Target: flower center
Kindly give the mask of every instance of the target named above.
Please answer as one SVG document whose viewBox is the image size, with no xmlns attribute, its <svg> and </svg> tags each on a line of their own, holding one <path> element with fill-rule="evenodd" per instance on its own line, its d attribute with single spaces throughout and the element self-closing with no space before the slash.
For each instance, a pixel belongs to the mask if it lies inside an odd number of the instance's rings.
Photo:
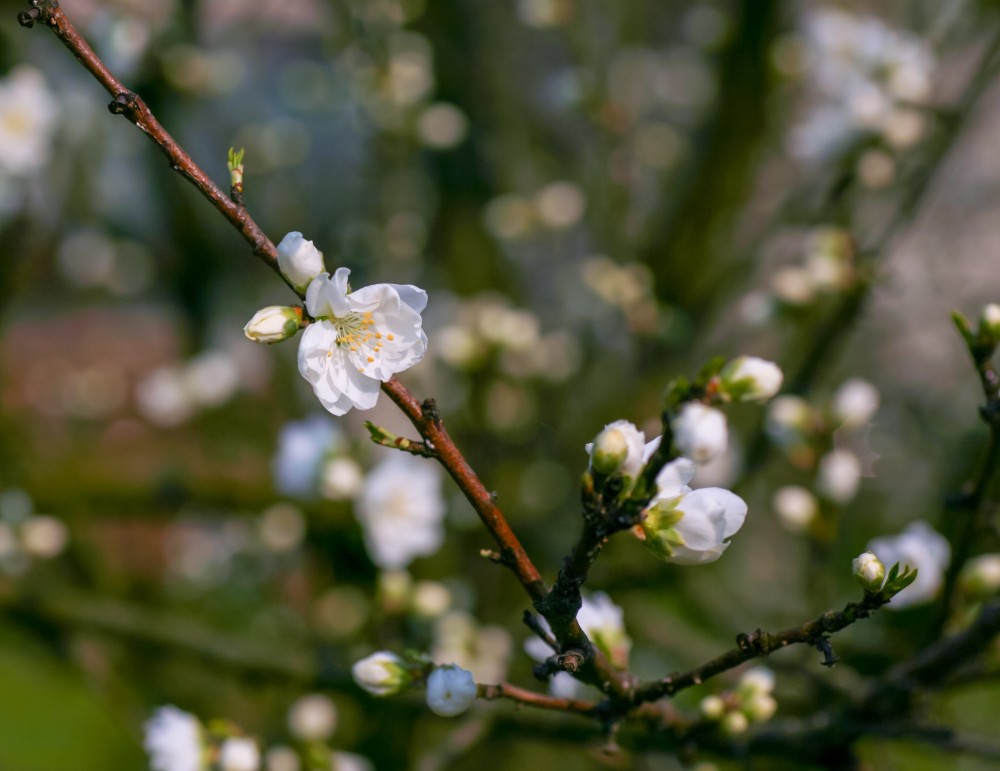
<svg viewBox="0 0 1000 771">
<path fill-rule="evenodd" d="M 327 319 L 334 327 L 337 333 L 334 345 L 346 348 L 352 352 L 365 354 L 368 363 L 374 363 L 385 344 L 394 340 L 394 336 L 377 331 L 371 312 L 351 312 L 343 317 L 332 317 Z M 333 357 L 332 347 L 327 354 L 328 358 Z"/>
</svg>

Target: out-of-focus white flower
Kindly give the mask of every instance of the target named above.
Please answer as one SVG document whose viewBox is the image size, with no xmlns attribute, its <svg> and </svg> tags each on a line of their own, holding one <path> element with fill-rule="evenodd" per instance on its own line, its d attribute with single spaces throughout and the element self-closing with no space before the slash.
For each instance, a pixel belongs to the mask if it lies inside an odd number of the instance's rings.
<svg viewBox="0 0 1000 771">
<path fill-rule="evenodd" d="M 775 492 L 772 501 L 773 508 L 782 524 L 789 530 L 796 533 L 805 531 L 810 525 L 818 512 L 818 503 L 814 495 L 806 488 L 799 486 L 784 486 Z"/>
<path fill-rule="evenodd" d="M 963 566 L 959 579 L 959 584 L 965 593 L 977 599 L 988 597 L 1000 590 L 1000 553 L 981 554 L 971 559 Z"/>
<path fill-rule="evenodd" d="M 861 480 L 861 467 L 860 462 L 856 455 L 848 450 L 842 449 L 835 449 L 825 454 L 820 460 L 818 465 L 817 486 L 818 491 L 827 498 L 837 503 L 844 504 L 852 500 L 856 494 Z"/>
<path fill-rule="evenodd" d="M 446 585 L 437 581 L 423 580 L 414 584 L 411 601 L 411 606 L 414 612 L 419 616 L 430 619 L 439 617 L 448 611 L 452 603 L 452 594 Z"/>
<path fill-rule="evenodd" d="M 723 731 L 729 735 L 734 736 L 745 733 L 749 727 L 749 719 L 742 711 L 730 711 L 725 714 L 722 719 L 721 724 Z"/>
<path fill-rule="evenodd" d="M 355 503 L 355 513 L 364 530 L 366 547 L 374 563 L 383 569 L 396 569 L 406 567 L 415 557 L 433 554 L 440 547 L 444 537 L 443 524 L 445 505 L 442 495 L 440 474 L 436 466 L 409 455 L 392 455 L 370 472 Z"/>
<path fill-rule="evenodd" d="M 769 668 L 762 666 L 755 666 L 744 671 L 740 678 L 738 688 L 743 694 L 772 693 L 776 684 L 776 677 L 774 672 Z"/>
<path fill-rule="evenodd" d="M 703 698 L 699 704 L 699 708 L 703 716 L 710 720 L 720 720 L 726 711 L 726 706 L 724 700 L 719 696 L 714 693 Z"/>
<path fill-rule="evenodd" d="M 306 694 L 291 705 L 288 715 L 288 724 L 292 735 L 306 742 L 317 742 L 327 740 L 333 733 L 337 724 L 337 710 L 332 700 L 322 694 Z"/>
<path fill-rule="evenodd" d="M 12 70 L 0 83 L 0 177 L 5 173 L 16 176 L 25 176 L 36 172 L 44 167 L 51 155 L 51 140 L 58 114 L 58 104 L 49 90 L 42 75 L 36 68 L 26 65 L 21 65 Z"/>
<path fill-rule="evenodd" d="M 729 545 L 728 539 L 741 528 L 747 513 L 747 505 L 740 497 L 723 488 L 704 488 L 692 491 L 688 485 L 696 469 L 690 460 L 682 458 L 665 465 L 657 477 L 657 493 L 651 501 L 641 526 L 647 547 L 661 559 L 681 565 L 705 564 L 717 560 Z"/>
<path fill-rule="evenodd" d="M 277 258 L 279 267 L 282 273 L 297 290 L 301 292 L 305 290 L 313 279 L 326 271 L 322 254 L 315 246 L 312 241 L 306 240 L 300 232 L 294 231 L 287 233 L 277 246 Z"/>
<path fill-rule="evenodd" d="M 263 545 L 272 551 L 282 553 L 294 550 L 303 542 L 306 532 L 306 522 L 302 513 L 297 507 L 287 503 L 278 503 L 271 506 L 263 512 L 258 523 L 258 533 Z"/>
<path fill-rule="evenodd" d="M 740 356 L 725 365 L 720 374 L 724 391 L 732 398 L 739 401 L 765 401 L 776 395 L 783 382 L 783 371 L 774 363 L 754 356 Z"/>
<path fill-rule="evenodd" d="M 39 515 L 31 517 L 21 525 L 20 534 L 22 547 L 26 553 L 37 558 L 46 559 L 59 555 L 65 548 L 69 539 L 69 531 L 64 522 L 55 517 L 47 515 Z"/>
<path fill-rule="evenodd" d="M 378 651 L 356 662 L 352 667 L 352 677 L 357 684 L 372 695 L 382 697 L 393 695 L 404 689 L 412 680 L 404 660 L 389 651 Z"/>
<path fill-rule="evenodd" d="M 783 442 L 791 435 L 797 435 L 805 432 L 809 429 L 812 419 L 812 411 L 807 401 L 798 396 L 784 395 L 773 399 L 768 406 L 766 425 L 769 434 L 777 440 Z"/>
<path fill-rule="evenodd" d="M 436 714 L 447 717 L 452 717 L 467 711 L 477 697 L 477 687 L 470 671 L 451 665 L 436 668 L 428 677 L 426 687 L 426 701 L 430 709 Z"/>
<path fill-rule="evenodd" d="M 554 229 L 563 229 L 575 224 L 582 216 L 586 207 L 586 200 L 579 186 L 570 182 L 561 181 L 548 184 L 539 190 L 535 198 L 535 203 L 539 218 L 544 223 Z"/>
<path fill-rule="evenodd" d="M 849 427 L 856 427 L 861 426 L 869 422 L 879 407 L 880 398 L 878 390 L 869 382 L 860 378 L 851 378 L 843 383 L 834 394 L 831 407 L 834 417 L 843 425 Z"/>
<path fill-rule="evenodd" d="M 255 740 L 245 737 L 232 737 L 225 740 L 220 747 L 219 758 L 220 771 L 258 771 L 260 767 L 260 752 Z"/>
<path fill-rule="evenodd" d="M 980 316 L 981 323 L 988 332 L 995 337 L 1000 336 L 1000 304 L 994 303 L 990 303 L 983 307 Z"/>
<path fill-rule="evenodd" d="M 267 750 L 264 760 L 267 771 L 300 771 L 301 767 L 298 754 L 293 748 L 286 745 L 276 745 Z"/>
<path fill-rule="evenodd" d="M 924 603 L 933 599 L 939 590 L 945 569 L 950 561 L 951 553 L 949 542 L 924 521 L 916 521 L 909 524 L 899 535 L 876 538 L 869 542 L 867 549 L 876 555 L 885 566 L 891 566 L 898 562 L 901 567 L 908 566 L 917 570 L 918 574 L 914 582 L 894 596 L 889 604 L 890 608 L 900 608 Z"/>
<path fill-rule="evenodd" d="M 351 292 L 348 284 L 349 268 L 340 268 L 331 276 L 324 272 L 311 281 L 306 292 L 306 308 L 316 321 L 305 329 L 299 346 L 298 361 L 300 374 L 310 383 L 323 406 L 334 415 L 343 415 L 353 407 L 364 410 L 372 408 L 377 400 L 381 383 L 418 363 L 426 352 L 427 338 L 422 328 L 421 312 L 426 308 L 427 296 L 423 290 L 411 285 L 376 284 Z"/>
<path fill-rule="evenodd" d="M 591 457 L 591 464 L 595 471 L 606 475 L 610 475 L 619 471 L 625 476 L 636 477 L 643 466 L 644 458 L 645 435 L 631 422 L 624 420 L 616 420 L 608 425 L 598 434 L 593 443 L 587 444 L 585 448 Z"/>
<path fill-rule="evenodd" d="M 299 331 L 302 320 L 301 308 L 286 306 L 268 306 L 257 311 L 244 327 L 244 333 L 247 338 L 258 343 L 272 344 L 288 339 Z"/>
<path fill-rule="evenodd" d="M 201 771 L 203 751 L 201 724 L 195 716 L 173 706 L 168 705 L 157 709 L 149 721 L 145 723 L 144 747 L 150 758 L 150 765 L 153 771 Z"/>
<path fill-rule="evenodd" d="M 628 658 L 632 643 L 624 628 L 624 616 L 622 608 L 616 605 L 605 592 L 594 592 L 588 597 L 584 597 L 577 618 L 581 627 L 590 639 L 608 658 L 614 666 L 624 670 L 628 665 Z"/>
<path fill-rule="evenodd" d="M 773 717 L 777 710 L 778 704 L 775 698 L 769 693 L 758 693 L 747 698 L 743 701 L 742 710 L 749 720 L 753 722 L 765 722 Z"/>
<path fill-rule="evenodd" d="M 512 645 L 510 635 L 501 627 L 490 625 L 480 625 L 469 613 L 459 610 L 452 610 L 439 617 L 435 622 L 433 631 L 434 641 L 431 654 L 434 661 L 454 664 L 472 672 L 474 678 L 482 682 L 498 682 L 504 679 Z"/>
<path fill-rule="evenodd" d="M 805 305 L 814 301 L 816 288 L 813 279 L 805 268 L 797 266 L 787 266 L 776 271 L 771 278 L 771 288 L 776 297 L 785 303 L 791 305 Z"/>
<path fill-rule="evenodd" d="M 454 147 L 463 141 L 468 132 L 468 120 L 463 112 L 455 106 L 445 103 L 436 103 L 426 108 L 421 114 L 417 123 L 417 131 L 420 138 L 425 145 L 439 149 L 446 149 Z"/>
<path fill-rule="evenodd" d="M 156 425 L 168 427 L 177 425 L 188 419 L 195 412 L 195 405 L 188 391 L 183 372 L 177 367 L 162 367 L 155 370 L 145 377 L 137 384 L 135 394 L 137 408 L 145 418 Z"/>
<path fill-rule="evenodd" d="M 698 464 L 707 464 L 724 452 L 728 442 L 728 429 L 725 415 L 720 411 L 699 402 L 688 402 L 683 405 L 673 422 L 674 444 L 681 455 L 692 460 Z"/>
<path fill-rule="evenodd" d="M 318 413 L 300 421 L 287 422 L 282 428 L 278 440 L 278 448 L 271 465 L 276 488 L 283 494 L 304 497 L 315 495 L 321 464 L 332 449 L 340 433 L 329 418 Z"/>
<path fill-rule="evenodd" d="M 331 771 L 375 771 L 374 764 L 367 758 L 359 754 L 336 751 L 331 754 Z"/>
<path fill-rule="evenodd" d="M 885 566 L 874 553 L 866 551 L 852 560 L 852 570 L 855 577 L 862 586 L 866 592 L 877 592 L 882 588 L 885 578 Z"/>
<path fill-rule="evenodd" d="M 360 465 L 350 457 L 336 457 L 331 459 L 323 465 L 320 477 L 320 492 L 323 497 L 332 500 L 344 500 L 353 497 L 360 491 L 364 476 Z"/>
</svg>

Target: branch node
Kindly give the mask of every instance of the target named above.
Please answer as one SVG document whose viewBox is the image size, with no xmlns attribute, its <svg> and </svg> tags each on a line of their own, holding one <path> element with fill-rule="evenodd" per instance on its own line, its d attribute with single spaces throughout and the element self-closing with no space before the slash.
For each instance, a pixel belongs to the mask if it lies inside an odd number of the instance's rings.
<svg viewBox="0 0 1000 771">
<path fill-rule="evenodd" d="M 41 14 L 38 8 L 33 7 L 31 10 L 19 12 L 17 16 L 18 23 L 23 27 L 30 29 L 34 26 L 35 22 Z"/>
<path fill-rule="evenodd" d="M 441 422 L 441 417 L 436 402 L 433 398 L 426 398 L 421 405 L 421 415 L 424 420 L 431 421 L 437 424 Z"/>
<path fill-rule="evenodd" d="M 135 108 L 137 96 L 134 92 L 126 91 L 117 93 L 113 99 L 108 105 L 108 110 L 113 114 L 123 114 L 132 110 Z"/>
</svg>

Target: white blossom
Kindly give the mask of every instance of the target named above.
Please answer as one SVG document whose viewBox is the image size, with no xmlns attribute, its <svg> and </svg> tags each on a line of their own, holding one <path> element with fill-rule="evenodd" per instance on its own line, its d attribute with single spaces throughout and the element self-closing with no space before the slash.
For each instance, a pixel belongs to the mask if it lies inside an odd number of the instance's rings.
<svg viewBox="0 0 1000 771">
<path fill-rule="evenodd" d="M 69 531 L 64 521 L 49 515 L 37 515 L 31 517 L 22 523 L 20 531 L 21 544 L 26 553 L 38 558 L 45 559 L 55 557 L 65 549 L 69 539 Z"/>
<path fill-rule="evenodd" d="M 781 487 L 775 493 L 772 500 L 772 505 L 781 523 L 789 530 L 797 533 L 805 531 L 811 524 L 818 512 L 818 503 L 814 495 L 806 488 L 795 485 Z"/>
<path fill-rule="evenodd" d="M 295 231 L 287 233 L 277 246 L 277 257 L 279 268 L 282 273 L 297 290 L 304 291 L 311 281 L 325 271 L 322 253 L 315 246 L 312 241 L 306 240 L 300 232 Z"/>
<path fill-rule="evenodd" d="M 245 737 L 232 737 L 227 739 L 222 743 L 219 753 L 219 765 L 220 771 L 257 771 L 260 767 L 260 752 L 255 740 Z"/>
<path fill-rule="evenodd" d="M 849 427 L 857 427 L 862 426 L 869 422 L 879 407 L 880 397 L 877 388 L 869 382 L 860 378 L 853 378 L 846 381 L 838 388 L 833 397 L 831 409 L 835 418 L 843 425 Z"/>
<path fill-rule="evenodd" d="M 584 597 L 576 618 L 583 630 L 594 644 L 607 655 L 613 665 L 622 669 L 627 667 L 632 642 L 625 631 L 623 609 L 615 604 L 605 592 L 594 592 L 588 597 Z"/>
<path fill-rule="evenodd" d="M 374 765 L 368 758 L 358 754 L 338 751 L 334 751 L 331 756 L 331 771 L 375 771 Z"/>
<path fill-rule="evenodd" d="M 470 671 L 451 665 L 436 668 L 428 677 L 426 687 L 426 700 L 429 708 L 436 714 L 447 717 L 452 717 L 467 711 L 477 697 L 477 687 Z"/>
<path fill-rule="evenodd" d="M 983 307 L 981 311 L 980 318 L 981 324 L 991 335 L 995 336 L 1000 335 L 1000 304 L 994 303 L 990 303 Z"/>
<path fill-rule="evenodd" d="M 319 486 L 321 495 L 330 500 L 344 500 L 355 496 L 361 489 L 364 476 L 361 466 L 350 457 L 343 456 L 332 458 L 324 464 L 321 471 Z"/>
<path fill-rule="evenodd" d="M 244 327 L 244 333 L 247 338 L 258 343 L 272 344 L 292 337 L 300 329 L 302 318 L 301 309 L 288 306 L 268 306 L 256 312 Z"/>
<path fill-rule="evenodd" d="M 45 166 L 51 154 L 51 140 L 58 115 L 58 104 L 47 87 L 41 73 L 34 67 L 22 65 L 12 70 L 0 83 L 0 179 L 5 173 L 16 176 L 25 176 L 36 172 Z"/>
<path fill-rule="evenodd" d="M 292 735 L 306 742 L 324 741 L 330 738 L 336 728 L 338 715 L 336 707 L 330 698 L 322 694 L 306 694 L 291 705 L 288 715 L 288 724 Z"/>
<path fill-rule="evenodd" d="M 679 413 L 673 422 L 674 444 L 682 456 L 689 458 L 699 465 L 709 463 L 724 452 L 728 443 L 728 429 L 725 416 L 721 411 L 698 402 L 687 402 L 681 408 Z"/>
<path fill-rule="evenodd" d="M 153 771 L 201 771 L 203 767 L 202 759 L 203 753 L 201 724 L 195 716 L 176 707 L 168 705 L 157 709 L 149 721 L 145 723 L 144 747 L 150 758 L 150 766 Z"/>
<path fill-rule="evenodd" d="M 908 525 L 899 535 L 876 538 L 869 542 L 867 549 L 875 554 L 884 565 L 889 567 L 898 562 L 901 568 L 908 566 L 917 570 L 918 574 L 914 582 L 893 597 L 889 607 L 896 609 L 928 602 L 935 597 L 940 587 L 945 569 L 949 563 L 951 555 L 949 542 L 925 522 L 917 521 Z"/>
<path fill-rule="evenodd" d="M 598 434 L 593 443 L 588 443 L 585 449 L 590 454 L 592 467 L 602 473 L 611 474 L 619 471 L 625 476 L 636 477 L 644 464 L 645 444 L 645 435 L 631 422 L 624 420 L 616 420 L 608 425 Z"/>
<path fill-rule="evenodd" d="M 271 465 L 276 488 L 283 494 L 305 497 L 315 494 L 319 477 L 321 464 L 332 450 L 340 432 L 330 419 L 322 414 L 316 414 L 299 421 L 290 421 L 283 426 L 279 435 L 278 448 Z"/>
<path fill-rule="evenodd" d="M 306 308 L 316 321 L 308 326 L 303 333 L 298 352 L 299 372 L 311 384 L 322 405 L 334 415 L 343 415 L 353 407 L 364 410 L 372 408 L 377 400 L 381 383 L 418 363 L 425 353 L 427 342 L 420 314 L 426 306 L 427 296 L 423 290 L 411 285 L 376 284 L 351 292 L 348 284 L 349 268 L 339 268 L 332 276 L 323 272 L 310 283 L 306 293 Z"/>
<path fill-rule="evenodd" d="M 352 667 L 352 677 L 358 685 L 372 695 L 382 697 L 397 694 L 410 683 L 410 677 L 405 661 L 398 656 L 388 651 L 378 651 L 356 662 Z"/>
<path fill-rule="evenodd" d="M 834 449 L 823 456 L 819 462 L 817 480 L 817 490 L 827 498 L 837 503 L 844 504 L 852 500 L 856 494 L 861 480 L 861 467 L 860 462 L 856 455 L 848 450 L 842 449 Z"/>
<path fill-rule="evenodd" d="M 765 401 L 776 395 L 783 382 L 783 371 L 774 363 L 754 356 L 741 356 L 727 363 L 720 374 L 724 388 L 738 401 Z"/>
<path fill-rule="evenodd" d="M 436 465 L 409 455 L 396 454 L 387 459 L 370 472 L 355 503 L 355 513 L 363 528 L 367 550 L 374 563 L 384 569 L 397 569 L 405 567 L 416 557 L 430 555 L 437 551 L 444 539 L 443 522 L 445 506 L 441 490 L 441 477 Z"/>
<path fill-rule="evenodd" d="M 747 513 L 747 505 L 738 495 L 721 488 L 706 488 L 692 490 L 688 485 L 694 473 L 694 465 L 687 458 L 681 458 L 666 465 L 657 476 L 658 491 L 651 501 L 641 526 L 647 547 L 662 559 L 678 564 L 687 565 L 704 564 L 717 560 L 729 545 L 728 539 L 741 528 Z"/>
<path fill-rule="evenodd" d="M 963 566 L 960 576 L 959 581 L 963 591 L 977 598 L 985 598 L 1000 590 L 1000 554 L 994 553 L 989 553 L 977 556 L 971 559 Z"/>
</svg>

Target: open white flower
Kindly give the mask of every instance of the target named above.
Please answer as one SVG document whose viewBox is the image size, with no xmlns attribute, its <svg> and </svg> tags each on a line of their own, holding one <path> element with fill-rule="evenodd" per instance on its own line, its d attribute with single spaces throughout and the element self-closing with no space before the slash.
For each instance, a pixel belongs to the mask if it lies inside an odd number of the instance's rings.
<svg viewBox="0 0 1000 771">
<path fill-rule="evenodd" d="M 681 565 L 705 564 L 717 560 L 729 545 L 728 539 L 741 528 L 748 510 L 746 504 L 740 497 L 725 489 L 712 487 L 692 490 L 688 485 L 695 472 L 695 465 L 687 458 L 680 458 L 666 465 L 657 476 L 658 491 L 652 500 L 641 525 L 647 547 L 661 559 Z"/>
<path fill-rule="evenodd" d="M 305 329 L 298 352 L 299 371 L 312 386 L 323 406 L 334 415 L 343 415 L 352 408 L 371 409 L 377 401 L 381 383 L 418 363 L 425 353 L 427 342 L 420 314 L 426 306 L 427 296 L 423 290 L 411 285 L 376 284 L 351 292 L 348 284 L 349 268 L 339 268 L 332 276 L 323 272 L 311 282 L 306 293 L 306 308 L 316 321 Z"/>
<path fill-rule="evenodd" d="M 219 766 L 222 771 L 257 771 L 260 767 L 260 752 L 255 740 L 245 737 L 232 737 L 227 739 L 222 743 L 219 754 Z"/>
<path fill-rule="evenodd" d="M 203 750 L 201 724 L 195 716 L 176 707 L 169 705 L 157 709 L 150 720 L 145 723 L 145 735 L 143 745 L 150 757 L 150 766 L 153 771 L 201 771 Z"/>
<path fill-rule="evenodd" d="M 463 713 L 472 705 L 477 695 L 477 688 L 471 672 L 453 665 L 436 668 L 427 679 L 426 700 L 429 708 L 438 715 L 450 717 Z"/>
</svg>

